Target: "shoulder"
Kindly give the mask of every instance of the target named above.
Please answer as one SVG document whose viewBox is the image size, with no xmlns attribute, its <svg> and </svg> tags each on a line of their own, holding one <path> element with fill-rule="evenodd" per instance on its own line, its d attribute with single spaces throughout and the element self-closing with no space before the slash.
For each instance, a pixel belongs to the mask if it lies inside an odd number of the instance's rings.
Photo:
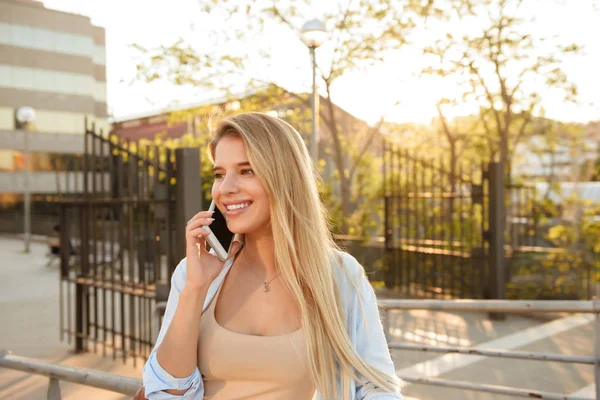
<svg viewBox="0 0 600 400">
<path fill-rule="evenodd" d="M 340 294 L 345 301 L 351 299 L 362 292 L 364 284 L 368 283 L 363 266 L 351 255 L 343 251 L 332 249 L 331 254 L 332 266 L 337 285 L 340 291 Z"/>
<path fill-rule="evenodd" d="M 355 279 L 360 279 L 365 276 L 365 272 L 363 266 L 351 255 L 346 252 L 336 249 L 331 249 L 331 258 L 334 271 L 336 274 L 342 274 Z"/>
</svg>

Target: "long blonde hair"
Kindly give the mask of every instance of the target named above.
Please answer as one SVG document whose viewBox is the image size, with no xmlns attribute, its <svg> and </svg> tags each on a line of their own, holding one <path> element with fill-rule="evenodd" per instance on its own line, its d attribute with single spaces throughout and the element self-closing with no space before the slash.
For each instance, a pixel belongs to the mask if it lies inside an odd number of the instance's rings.
<svg viewBox="0 0 600 400">
<path fill-rule="evenodd" d="M 274 240 L 276 267 L 287 288 L 297 301 L 301 314 L 301 319 L 307 339 L 311 373 L 319 391 L 327 399 L 349 399 L 350 378 L 361 381 L 365 379 L 380 388 L 394 392 L 395 388 L 392 378 L 367 364 L 356 352 L 348 335 L 331 257 L 332 249 L 336 247 L 327 225 L 326 212 L 319 198 L 315 171 L 302 137 L 292 126 L 280 119 L 261 113 L 252 112 L 241 114 L 222 120 L 213 132 L 214 137 L 209 146 L 210 155 L 214 158 L 214 150 L 224 136 L 237 136 L 243 140 L 249 161 L 269 195 L 270 201 L 271 224 Z M 341 388 L 337 385 L 338 377 L 341 382 Z"/>
</svg>

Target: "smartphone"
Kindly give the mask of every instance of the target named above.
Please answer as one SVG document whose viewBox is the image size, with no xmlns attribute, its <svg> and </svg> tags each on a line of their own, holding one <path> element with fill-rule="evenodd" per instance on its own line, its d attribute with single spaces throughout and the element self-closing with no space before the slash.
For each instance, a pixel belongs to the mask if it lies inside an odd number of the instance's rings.
<svg viewBox="0 0 600 400">
<path fill-rule="evenodd" d="M 229 230 L 225 218 L 218 208 L 212 200 L 208 211 L 214 211 L 212 217 L 214 220 L 210 226 L 204 226 L 210 233 L 206 238 L 206 240 L 217 256 L 221 261 L 225 261 L 229 256 L 229 252 L 236 235 Z"/>
</svg>

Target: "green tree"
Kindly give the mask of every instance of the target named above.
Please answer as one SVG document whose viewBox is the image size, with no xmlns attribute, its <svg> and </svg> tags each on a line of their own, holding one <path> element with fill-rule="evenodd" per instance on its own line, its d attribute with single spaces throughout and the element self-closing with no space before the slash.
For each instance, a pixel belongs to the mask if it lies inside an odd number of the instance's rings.
<svg viewBox="0 0 600 400">
<path fill-rule="evenodd" d="M 545 91 L 559 92 L 563 94 L 566 102 L 576 100 L 577 88 L 568 78 L 560 64 L 565 55 L 578 52 L 581 48 L 575 44 L 565 45 L 547 37 L 536 37 L 531 29 L 535 22 L 522 17 L 522 5 L 525 0 L 457 0 L 451 14 L 451 20 L 460 21 L 462 27 L 475 26 L 462 34 L 448 33 L 425 49 L 425 54 L 430 55 L 432 65 L 422 71 L 426 74 L 433 74 L 446 78 L 450 78 L 462 83 L 462 96 L 458 101 L 474 103 L 478 106 L 480 124 L 476 131 L 483 131 L 489 139 L 490 155 L 504 163 L 510 178 L 510 158 L 515 148 L 527 133 L 535 116 L 543 113 L 540 101 Z"/>
<path fill-rule="evenodd" d="M 142 54 L 138 68 L 138 78 L 150 82 L 161 79 L 180 85 L 190 85 L 230 95 L 235 94 L 235 89 L 247 91 L 275 87 L 285 92 L 306 106 L 310 104 L 310 96 L 287 89 L 295 82 L 276 82 L 270 76 L 274 70 L 268 66 L 277 58 L 277 53 L 265 48 L 257 53 L 243 50 L 268 31 L 296 35 L 311 10 L 311 2 L 307 0 L 280 3 L 256 1 L 241 2 L 236 0 L 213 1 L 206 0 L 200 2 L 203 14 L 221 22 L 222 30 L 209 32 L 202 49 L 197 49 L 181 40 L 172 45 L 151 49 L 135 46 Z M 355 137 L 349 138 L 343 126 L 341 113 L 333 104 L 332 97 L 336 84 L 340 78 L 353 71 L 360 70 L 381 62 L 387 52 L 397 50 L 407 43 L 407 36 L 418 20 L 429 15 L 440 16 L 441 10 L 435 8 L 432 1 L 422 2 L 411 0 L 360 0 L 339 3 L 322 16 L 330 33 L 329 44 L 333 46 L 332 57 L 327 63 L 320 63 L 318 76 L 324 101 L 319 113 L 332 147 L 332 154 L 337 174 L 341 213 L 344 217 L 349 217 L 357 206 L 357 199 L 351 191 L 364 158 L 378 133 L 380 124 L 374 127 L 365 126 Z M 251 67 L 265 71 L 261 76 L 248 76 L 247 70 Z M 348 232 L 349 226 L 346 218 L 341 218 L 341 232 Z M 357 151 L 348 151 L 349 146 Z"/>
</svg>

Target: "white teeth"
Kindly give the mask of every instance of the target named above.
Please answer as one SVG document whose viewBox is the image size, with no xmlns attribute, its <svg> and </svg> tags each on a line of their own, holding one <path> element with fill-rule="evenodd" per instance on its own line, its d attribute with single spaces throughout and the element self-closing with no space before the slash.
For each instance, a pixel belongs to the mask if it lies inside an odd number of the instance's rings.
<svg viewBox="0 0 600 400">
<path fill-rule="evenodd" d="M 227 210 L 232 211 L 232 210 L 236 210 L 248 207 L 250 203 L 243 203 L 241 204 L 229 205 L 227 206 Z"/>
</svg>

